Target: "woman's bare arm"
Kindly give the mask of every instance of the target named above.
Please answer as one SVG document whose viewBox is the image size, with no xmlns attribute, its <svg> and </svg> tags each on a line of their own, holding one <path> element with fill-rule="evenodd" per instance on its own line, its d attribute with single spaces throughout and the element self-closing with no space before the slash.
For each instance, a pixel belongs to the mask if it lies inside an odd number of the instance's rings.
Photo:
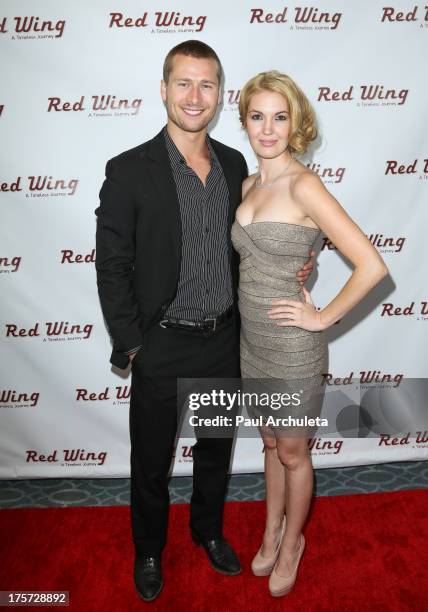
<svg viewBox="0 0 428 612">
<path fill-rule="evenodd" d="M 293 196 L 302 209 L 320 228 L 333 243 L 344 257 L 353 264 L 354 269 L 349 279 L 336 296 L 320 313 L 322 325 L 328 327 L 344 316 L 370 292 L 389 271 L 378 252 L 355 222 L 350 217 L 338 202 L 327 190 L 318 176 L 305 173 L 296 182 L 293 189 Z"/>
</svg>

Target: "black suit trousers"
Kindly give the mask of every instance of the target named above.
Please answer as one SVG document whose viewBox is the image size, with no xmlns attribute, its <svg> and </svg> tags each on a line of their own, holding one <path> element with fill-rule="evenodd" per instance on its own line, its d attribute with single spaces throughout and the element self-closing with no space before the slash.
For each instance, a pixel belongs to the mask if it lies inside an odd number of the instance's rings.
<svg viewBox="0 0 428 612">
<path fill-rule="evenodd" d="M 177 378 L 239 378 L 239 356 L 235 329 L 231 320 L 224 325 L 213 332 L 198 334 L 154 325 L 145 334 L 143 347 L 137 354 L 132 363 L 130 415 L 131 465 L 131 522 L 136 555 L 149 554 L 160 554 L 166 543 L 169 503 L 168 480 L 180 416 L 177 404 Z M 190 528 L 203 539 L 222 535 L 223 508 L 233 441 L 233 437 L 221 438 L 200 437 L 196 431 L 197 442 L 193 447 L 193 491 L 190 507 Z"/>
</svg>

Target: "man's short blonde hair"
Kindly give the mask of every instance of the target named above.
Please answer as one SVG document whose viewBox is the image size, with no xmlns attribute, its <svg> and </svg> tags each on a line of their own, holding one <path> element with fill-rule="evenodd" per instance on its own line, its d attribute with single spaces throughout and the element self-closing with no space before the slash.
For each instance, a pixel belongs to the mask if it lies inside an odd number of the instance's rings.
<svg viewBox="0 0 428 612">
<path fill-rule="evenodd" d="M 239 102 L 239 113 L 242 126 L 246 129 L 247 116 L 251 99 L 256 94 L 266 91 L 276 92 L 283 96 L 288 102 L 290 117 L 291 129 L 288 148 L 291 153 L 302 154 L 306 152 L 311 142 L 317 138 L 317 126 L 314 112 L 309 101 L 303 92 L 289 76 L 273 69 L 272 71 L 260 73 L 248 81 L 241 90 Z"/>
</svg>

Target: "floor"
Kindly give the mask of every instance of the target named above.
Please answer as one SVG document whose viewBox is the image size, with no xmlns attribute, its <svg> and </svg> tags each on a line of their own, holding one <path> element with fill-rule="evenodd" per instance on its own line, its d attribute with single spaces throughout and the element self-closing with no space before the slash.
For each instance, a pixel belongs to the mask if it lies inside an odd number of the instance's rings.
<svg viewBox="0 0 428 612">
<path fill-rule="evenodd" d="M 43 507 L 129 505 L 129 479 L 46 479 L 24 480 L 0 480 L 0 508 Z M 338 495 L 423 488 L 428 488 L 428 461 L 412 461 L 354 467 L 321 469 L 315 470 L 315 479 L 314 494 L 318 496 Z M 260 500 L 264 499 L 265 493 L 263 473 L 257 474 L 231 475 L 229 483 L 227 501 Z M 189 503 L 192 487 L 192 477 L 171 477 L 170 484 L 171 503 Z"/>
</svg>

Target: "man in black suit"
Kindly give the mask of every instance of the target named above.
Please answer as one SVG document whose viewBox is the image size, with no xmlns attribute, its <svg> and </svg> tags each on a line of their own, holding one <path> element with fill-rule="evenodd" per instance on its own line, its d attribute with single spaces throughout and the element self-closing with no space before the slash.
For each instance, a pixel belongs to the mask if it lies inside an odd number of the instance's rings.
<svg viewBox="0 0 428 612">
<path fill-rule="evenodd" d="M 110 362 L 121 369 L 132 363 L 130 418 L 131 462 L 131 516 L 135 554 L 134 577 L 137 590 L 146 602 L 155 599 L 162 589 L 161 554 L 165 545 L 169 504 L 168 479 L 177 428 L 177 378 L 239 378 L 239 325 L 237 309 L 238 261 L 231 244 L 230 233 L 236 209 L 241 200 L 241 183 L 247 175 L 246 162 L 241 153 L 210 138 L 206 128 L 214 117 L 221 100 L 222 66 L 214 50 L 200 41 L 188 41 L 175 46 L 165 58 L 161 93 L 168 115 L 167 126 L 151 140 L 108 161 L 97 214 L 96 271 L 101 306 L 114 345 Z M 229 576 L 241 572 L 238 558 L 222 534 L 223 507 L 233 439 L 200 437 L 193 448 L 193 491 L 190 509 L 190 529 L 194 541 L 203 546 L 214 569 Z M 309 264 L 301 277 L 306 278 L 311 268 Z"/>
</svg>

